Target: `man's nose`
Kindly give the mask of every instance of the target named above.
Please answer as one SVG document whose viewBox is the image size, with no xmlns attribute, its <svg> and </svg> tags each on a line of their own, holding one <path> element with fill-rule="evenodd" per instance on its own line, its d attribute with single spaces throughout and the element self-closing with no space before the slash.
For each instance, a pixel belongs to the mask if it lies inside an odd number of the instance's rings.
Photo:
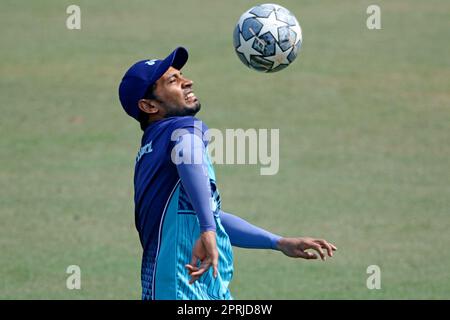
<svg viewBox="0 0 450 320">
<path fill-rule="evenodd" d="M 183 87 L 191 87 L 193 85 L 193 81 L 187 78 L 182 79 L 184 80 L 183 83 Z"/>
</svg>

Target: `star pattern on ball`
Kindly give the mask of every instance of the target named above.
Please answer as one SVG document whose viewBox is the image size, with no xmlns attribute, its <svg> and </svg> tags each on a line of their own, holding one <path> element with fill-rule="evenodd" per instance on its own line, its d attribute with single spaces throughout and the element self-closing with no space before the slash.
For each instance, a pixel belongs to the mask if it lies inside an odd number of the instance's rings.
<svg viewBox="0 0 450 320">
<path fill-rule="evenodd" d="M 262 35 L 267 32 L 269 32 L 273 35 L 277 42 L 278 40 L 279 42 L 278 32 L 278 28 L 288 26 L 288 24 L 277 19 L 276 16 L 275 11 L 272 11 L 268 17 L 266 18 L 256 18 L 257 20 L 261 22 L 263 26 L 259 33 L 261 35 Z"/>
<path fill-rule="evenodd" d="M 275 54 L 272 56 L 264 57 L 268 60 L 273 62 L 274 63 L 272 67 L 273 70 L 275 68 L 282 64 L 290 65 L 290 62 L 287 57 L 288 57 L 293 48 L 292 47 L 285 51 L 282 50 L 278 44 L 276 44 L 275 47 Z"/>
<path fill-rule="evenodd" d="M 253 37 L 246 41 L 245 40 L 240 32 L 240 34 L 239 34 L 240 40 L 240 45 L 236 50 L 244 55 L 249 64 L 250 62 L 250 56 L 253 55 L 259 55 L 261 54 L 252 47 L 255 37 Z"/>
</svg>

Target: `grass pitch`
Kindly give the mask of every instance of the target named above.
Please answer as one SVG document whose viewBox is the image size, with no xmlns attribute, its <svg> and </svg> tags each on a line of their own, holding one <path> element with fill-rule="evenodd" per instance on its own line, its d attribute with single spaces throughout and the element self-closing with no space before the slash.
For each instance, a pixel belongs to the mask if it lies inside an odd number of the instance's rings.
<svg viewBox="0 0 450 320">
<path fill-rule="evenodd" d="M 0 5 L 0 111 L 0 299 L 140 299 L 140 246 L 134 226 L 132 174 L 141 134 L 138 124 L 125 115 L 118 100 L 117 88 L 124 71 L 137 59 L 163 57 L 180 44 L 190 49 L 190 59 L 183 72 L 194 81 L 194 88 L 204 107 L 198 116 L 212 128 L 280 128 L 280 172 L 274 176 L 259 176 L 259 166 L 215 165 L 224 209 L 272 231 L 287 236 L 307 235 L 326 238 L 340 247 L 336 255 L 325 263 L 290 259 L 277 252 L 235 249 L 235 275 L 230 289 L 236 299 L 427 299 L 450 298 L 450 217 L 450 58 L 448 1 L 376 1 L 381 8 L 382 30 L 367 30 L 366 25 L 368 1 L 278 1 L 296 15 L 303 29 L 304 44 L 298 59 L 287 69 L 275 74 L 259 74 L 242 66 L 232 49 L 232 30 L 240 15 L 255 3 L 240 1 L 76 1 L 81 8 L 82 30 L 66 30 L 66 9 L 73 1 L 3 1 Z M 73 264 L 82 267 L 82 290 L 66 290 L 66 267 Z M 366 267 L 377 264 L 381 269 L 381 290 L 366 289 Z"/>
</svg>

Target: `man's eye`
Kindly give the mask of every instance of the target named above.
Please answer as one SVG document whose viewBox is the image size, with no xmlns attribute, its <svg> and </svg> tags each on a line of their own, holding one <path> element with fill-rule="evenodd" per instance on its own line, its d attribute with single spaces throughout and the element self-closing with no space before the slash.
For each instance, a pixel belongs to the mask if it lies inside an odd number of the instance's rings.
<svg viewBox="0 0 450 320">
<path fill-rule="evenodd" d="M 176 79 L 172 79 L 168 82 L 171 83 L 175 83 L 176 81 Z"/>
</svg>

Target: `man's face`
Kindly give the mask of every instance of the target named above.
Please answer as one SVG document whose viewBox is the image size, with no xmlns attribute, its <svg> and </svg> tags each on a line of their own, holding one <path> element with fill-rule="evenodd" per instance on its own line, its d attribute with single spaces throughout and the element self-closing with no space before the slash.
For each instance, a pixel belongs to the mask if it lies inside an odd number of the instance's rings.
<svg viewBox="0 0 450 320">
<path fill-rule="evenodd" d="M 200 110 L 201 105 L 197 98 L 192 91 L 193 81 L 190 80 L 184 77 L 180 71 L 172 67 L 170 67 L 156 83 L 156 87 L 153 94 L 157 97 L 157 101 L 161 109 L 160 110 L 164 115 L 164 117 L 194 115 Z"/>
</svg>

